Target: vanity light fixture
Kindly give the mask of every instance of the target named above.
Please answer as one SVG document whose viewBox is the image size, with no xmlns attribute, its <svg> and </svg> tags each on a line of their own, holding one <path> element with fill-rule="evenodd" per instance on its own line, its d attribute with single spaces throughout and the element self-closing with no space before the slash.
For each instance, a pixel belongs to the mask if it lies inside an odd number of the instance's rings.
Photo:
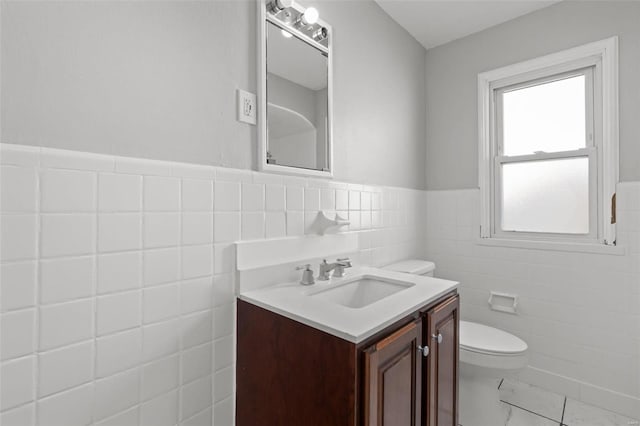
<svg viewBox="0 0 640 426">
<path fill-rule="evenodd" d="M 276 14 L 285 9 L 289 8 L 293 6 L 293 0 L 273 0 L 269 5 L 269 7 L 272 13 Z"/>
<path fill-rule="evenodd" d="M 280 26 L 282 36 L 290 39 L 293 35 L 305 37 L 326 47 L 328 45 L 329 31 L 320 21 L 319 11 L 314 7 L 304 8 L 294 0 L 261 0 L 265 2 L 266 12 L 274 22 L 278 22 L 278 26 Z"/>
<path fill-rule="evenodd" d="M 312 25 L 316 23 L 318 21 L 319 17 L 319 13 L 316 8 L 310 7 L 305 10 L 300 19 L 305 25 Z"/>
<path fill-rule="evenodd" d="M 299 17 L 295 24 L 296 27 L 307 26 L 315 24 L 319 18 L 319 12 L 314 7 L 310 7 L 306 9 Z"/>
<path fill-rule="evenodd" d="M 319 42 L 327 38 L 328 34 L 328 31 L 326 27 L 321 27 L 314 31 L 311 37 L 315 40 Z"/>
</svg>

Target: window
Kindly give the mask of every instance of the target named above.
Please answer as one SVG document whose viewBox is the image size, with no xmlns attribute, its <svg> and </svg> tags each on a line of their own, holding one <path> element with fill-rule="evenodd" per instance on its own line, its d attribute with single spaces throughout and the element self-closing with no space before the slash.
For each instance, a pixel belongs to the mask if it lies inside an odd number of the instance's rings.
<svg viewBox="0 0 640 426">
<path fill-rule="evenodd" d="M 482 210 L 481 237 L 494 239 L 615 244 L 615 230 L 610 214 L 617 181 L 617 39 L 614 38 L 481 74 L 479 80 L 480 182 Z"/>
</svg>

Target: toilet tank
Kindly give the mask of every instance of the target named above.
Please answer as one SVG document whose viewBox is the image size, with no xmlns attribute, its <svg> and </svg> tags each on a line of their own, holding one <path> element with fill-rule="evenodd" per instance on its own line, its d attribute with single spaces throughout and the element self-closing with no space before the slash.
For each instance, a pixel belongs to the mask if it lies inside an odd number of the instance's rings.
<svg viewBox="0 0 640 426">
<path fill-rule="evenodd" d="M 426 276 L 434 276 L 435 266 L 434 262 L 418 259 L 410 259 L 388 265 L 383 268 L 388 270 Z"/>
</svg>

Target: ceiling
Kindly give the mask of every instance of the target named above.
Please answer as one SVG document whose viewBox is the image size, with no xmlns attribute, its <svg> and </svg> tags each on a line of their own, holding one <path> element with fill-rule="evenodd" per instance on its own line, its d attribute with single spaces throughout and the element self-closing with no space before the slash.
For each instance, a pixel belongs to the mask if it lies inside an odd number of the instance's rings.
<svg viewBox="0 0 640 426">
<path fill-rule="evenodd" d="M 497 1 L 483 0 L 375 0 L 385 12 L 404 28 L 427 49 L 461 38 L 553 4 L 559 0 L 501 0 Z"/>
</svg>

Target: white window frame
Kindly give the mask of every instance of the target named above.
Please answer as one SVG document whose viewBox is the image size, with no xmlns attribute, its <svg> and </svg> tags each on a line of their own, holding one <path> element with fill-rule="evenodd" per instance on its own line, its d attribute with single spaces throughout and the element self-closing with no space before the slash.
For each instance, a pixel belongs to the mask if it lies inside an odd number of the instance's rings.
<svg viewBox="0 0 640 426">
<path fill-rule="evenodd" d="M 479 175 L 481 213 L 481 224 L 480 233 L 481 241 L 494 243 L 503 241 L 514 247 L 514 241 L 533 242 L 535 247 L 545 247 L 545 242 L 560 243 L 567 247 L 573 244 L 615 245 L 615 224 L 611 224 L 612 197 L 615 193 L 618 180 L 618 43 L 617 36 L 607 39 L 487 72 L 478 75 Z M 585 235 L 518 232 L 500 230 L 501 217 L 500 170 L 503 163 L 531 160 L 572 157 L 588 157 L 590 182 L 590 233 Z M 587 125 L 592 122 L 592 127 L 587 129 L 587 135 L 594 135 L 585 148 L 567 152 L 534 154 L 523 156 L 506 157 L 501 154 L 501 143 L 496 127 L 497 109 L 501 107 L 497 93 L 507 88 L 524 87 L 583 73 L 586 77 L 587 89 L 587 104 L 594 108 L 587 107 Z"/>
</svg>

